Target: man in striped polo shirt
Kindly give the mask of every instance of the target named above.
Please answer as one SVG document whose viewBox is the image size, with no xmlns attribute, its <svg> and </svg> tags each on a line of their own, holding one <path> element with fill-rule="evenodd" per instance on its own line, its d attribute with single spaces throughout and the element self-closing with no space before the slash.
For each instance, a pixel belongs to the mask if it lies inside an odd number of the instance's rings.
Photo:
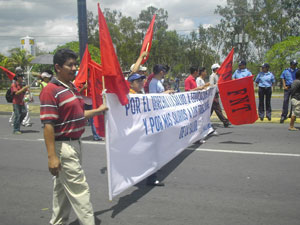
<svg viewBox="0 0 300 225">
<path fill-rule="evenodd" d="M 57 77 L 51 80 L 41 93 L 40 98 L 41 105 L 40 108 L 40 118 L 44 125 L 44 137 L 48 155 L 48 167 L 51 174 L 55 176 L 53 194 L 53 211 L 50 223 L 54 225 L 67 223 L 71 208 L 74 210 L 81 224 L 88 225 L 95 225 L 92 204 L 91 206 L 89 188 L 83 171 L 81 167 L 82 155 L 80 138 L 85 129 L 85 121 L 86 119 L 102 113 L 107 110 L 107 106 L 103 105 L 96 109 L 85 111 L 83 99 L 80 94 L 76 89 L 72 82 L 75 79 L 77 54 L 68 49 L 61 49 L 56 52 L 53 59 L 54 67 Z"/>
</svg>

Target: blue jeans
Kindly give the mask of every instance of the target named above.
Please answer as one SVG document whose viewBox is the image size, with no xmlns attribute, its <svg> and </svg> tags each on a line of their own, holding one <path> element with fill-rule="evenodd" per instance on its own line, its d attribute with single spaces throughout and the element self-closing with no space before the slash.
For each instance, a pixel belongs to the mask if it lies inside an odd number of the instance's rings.
<svg viewBox="0 0 300 225">
<path fill-rule="evenodd" d="M 25 117 L 27 112 L 25 106 L 26 105 L 23 105 L 13 104 L 14 118 L 13 128 L 13 132 L 15 132 L 20 131 L 20 127 L 22 122 Z"/>
</svg>

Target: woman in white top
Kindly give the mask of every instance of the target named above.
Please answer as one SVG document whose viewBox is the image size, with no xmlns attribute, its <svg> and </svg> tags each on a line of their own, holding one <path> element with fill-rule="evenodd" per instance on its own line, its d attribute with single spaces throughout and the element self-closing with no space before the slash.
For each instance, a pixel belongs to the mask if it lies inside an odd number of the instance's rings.
<svg viewBox="0 0 300 225">
<path fill-rule="evenodd" d="M 196 81 L 197 87 L 203 87 L 203 89 L 211 85 L 210 84 L 209 82 L 207 83 L 206 84 L 204 80 L 207 74 L 206 69 L 205 67 L 201 67 L 199 70 L 199 77 L 197 77 Z"/>
</svg>

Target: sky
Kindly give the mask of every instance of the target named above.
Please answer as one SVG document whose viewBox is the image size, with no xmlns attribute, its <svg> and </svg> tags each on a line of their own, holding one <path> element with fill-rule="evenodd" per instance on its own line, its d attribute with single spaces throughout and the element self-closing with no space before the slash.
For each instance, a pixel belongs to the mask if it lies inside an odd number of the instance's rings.
<svg viewBox="0 0 300 225">
<path fill-rule="evenodd" d="M 0 53 L 6 55 L 8 50 L 13 48 L 20 47 L 20 38 L 27 36 L 33 37 L 38 47 L 43 50 L 48 52 L 54 50 L 58 45 L 62 45 L 71 41 L 78 41 L 77 14 L 77 0 L 0 0 Z M 169 30 L 176 30 L 180 33 L 189 33 L 197 28 L 201 24 L 205 26 L 216 25 L 221 18 L 213 12 L 218 5 L 225 6 L 227 0 L 147 0 L 86 0 L 87 10 L 92 11 L 94 15 L 97 15 L 97 3 L 100 3 L 102 11 L 106 8 L 119 11 L 125 16 L 130 16 L 133 18 L 137 18 L 141 10 L 146 10 L 148 6 L 153 6 L 157 8 L 162 8 L 168 12 L 168 21 Z"/>
</svg>

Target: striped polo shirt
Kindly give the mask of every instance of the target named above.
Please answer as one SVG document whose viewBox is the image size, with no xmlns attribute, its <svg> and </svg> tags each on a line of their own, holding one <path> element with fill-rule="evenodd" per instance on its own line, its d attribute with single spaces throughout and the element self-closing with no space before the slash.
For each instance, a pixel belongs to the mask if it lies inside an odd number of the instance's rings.
<svg viewBox="0 0 300 225">
<path fill-rule="evenodd" d="M 63 83 L 57 79 L 53 78 L 43 90 L 40 96 L 40 116 L 41 122 L 45 124 L 50 123 L 54 125 L 55 134 L 55 138 L 80 138 L 85 129 L 84 104 L 83 98 L 77 90 L 75 86 L 70 82 L 73 87 L 73 90 Z"/>
</svg>

